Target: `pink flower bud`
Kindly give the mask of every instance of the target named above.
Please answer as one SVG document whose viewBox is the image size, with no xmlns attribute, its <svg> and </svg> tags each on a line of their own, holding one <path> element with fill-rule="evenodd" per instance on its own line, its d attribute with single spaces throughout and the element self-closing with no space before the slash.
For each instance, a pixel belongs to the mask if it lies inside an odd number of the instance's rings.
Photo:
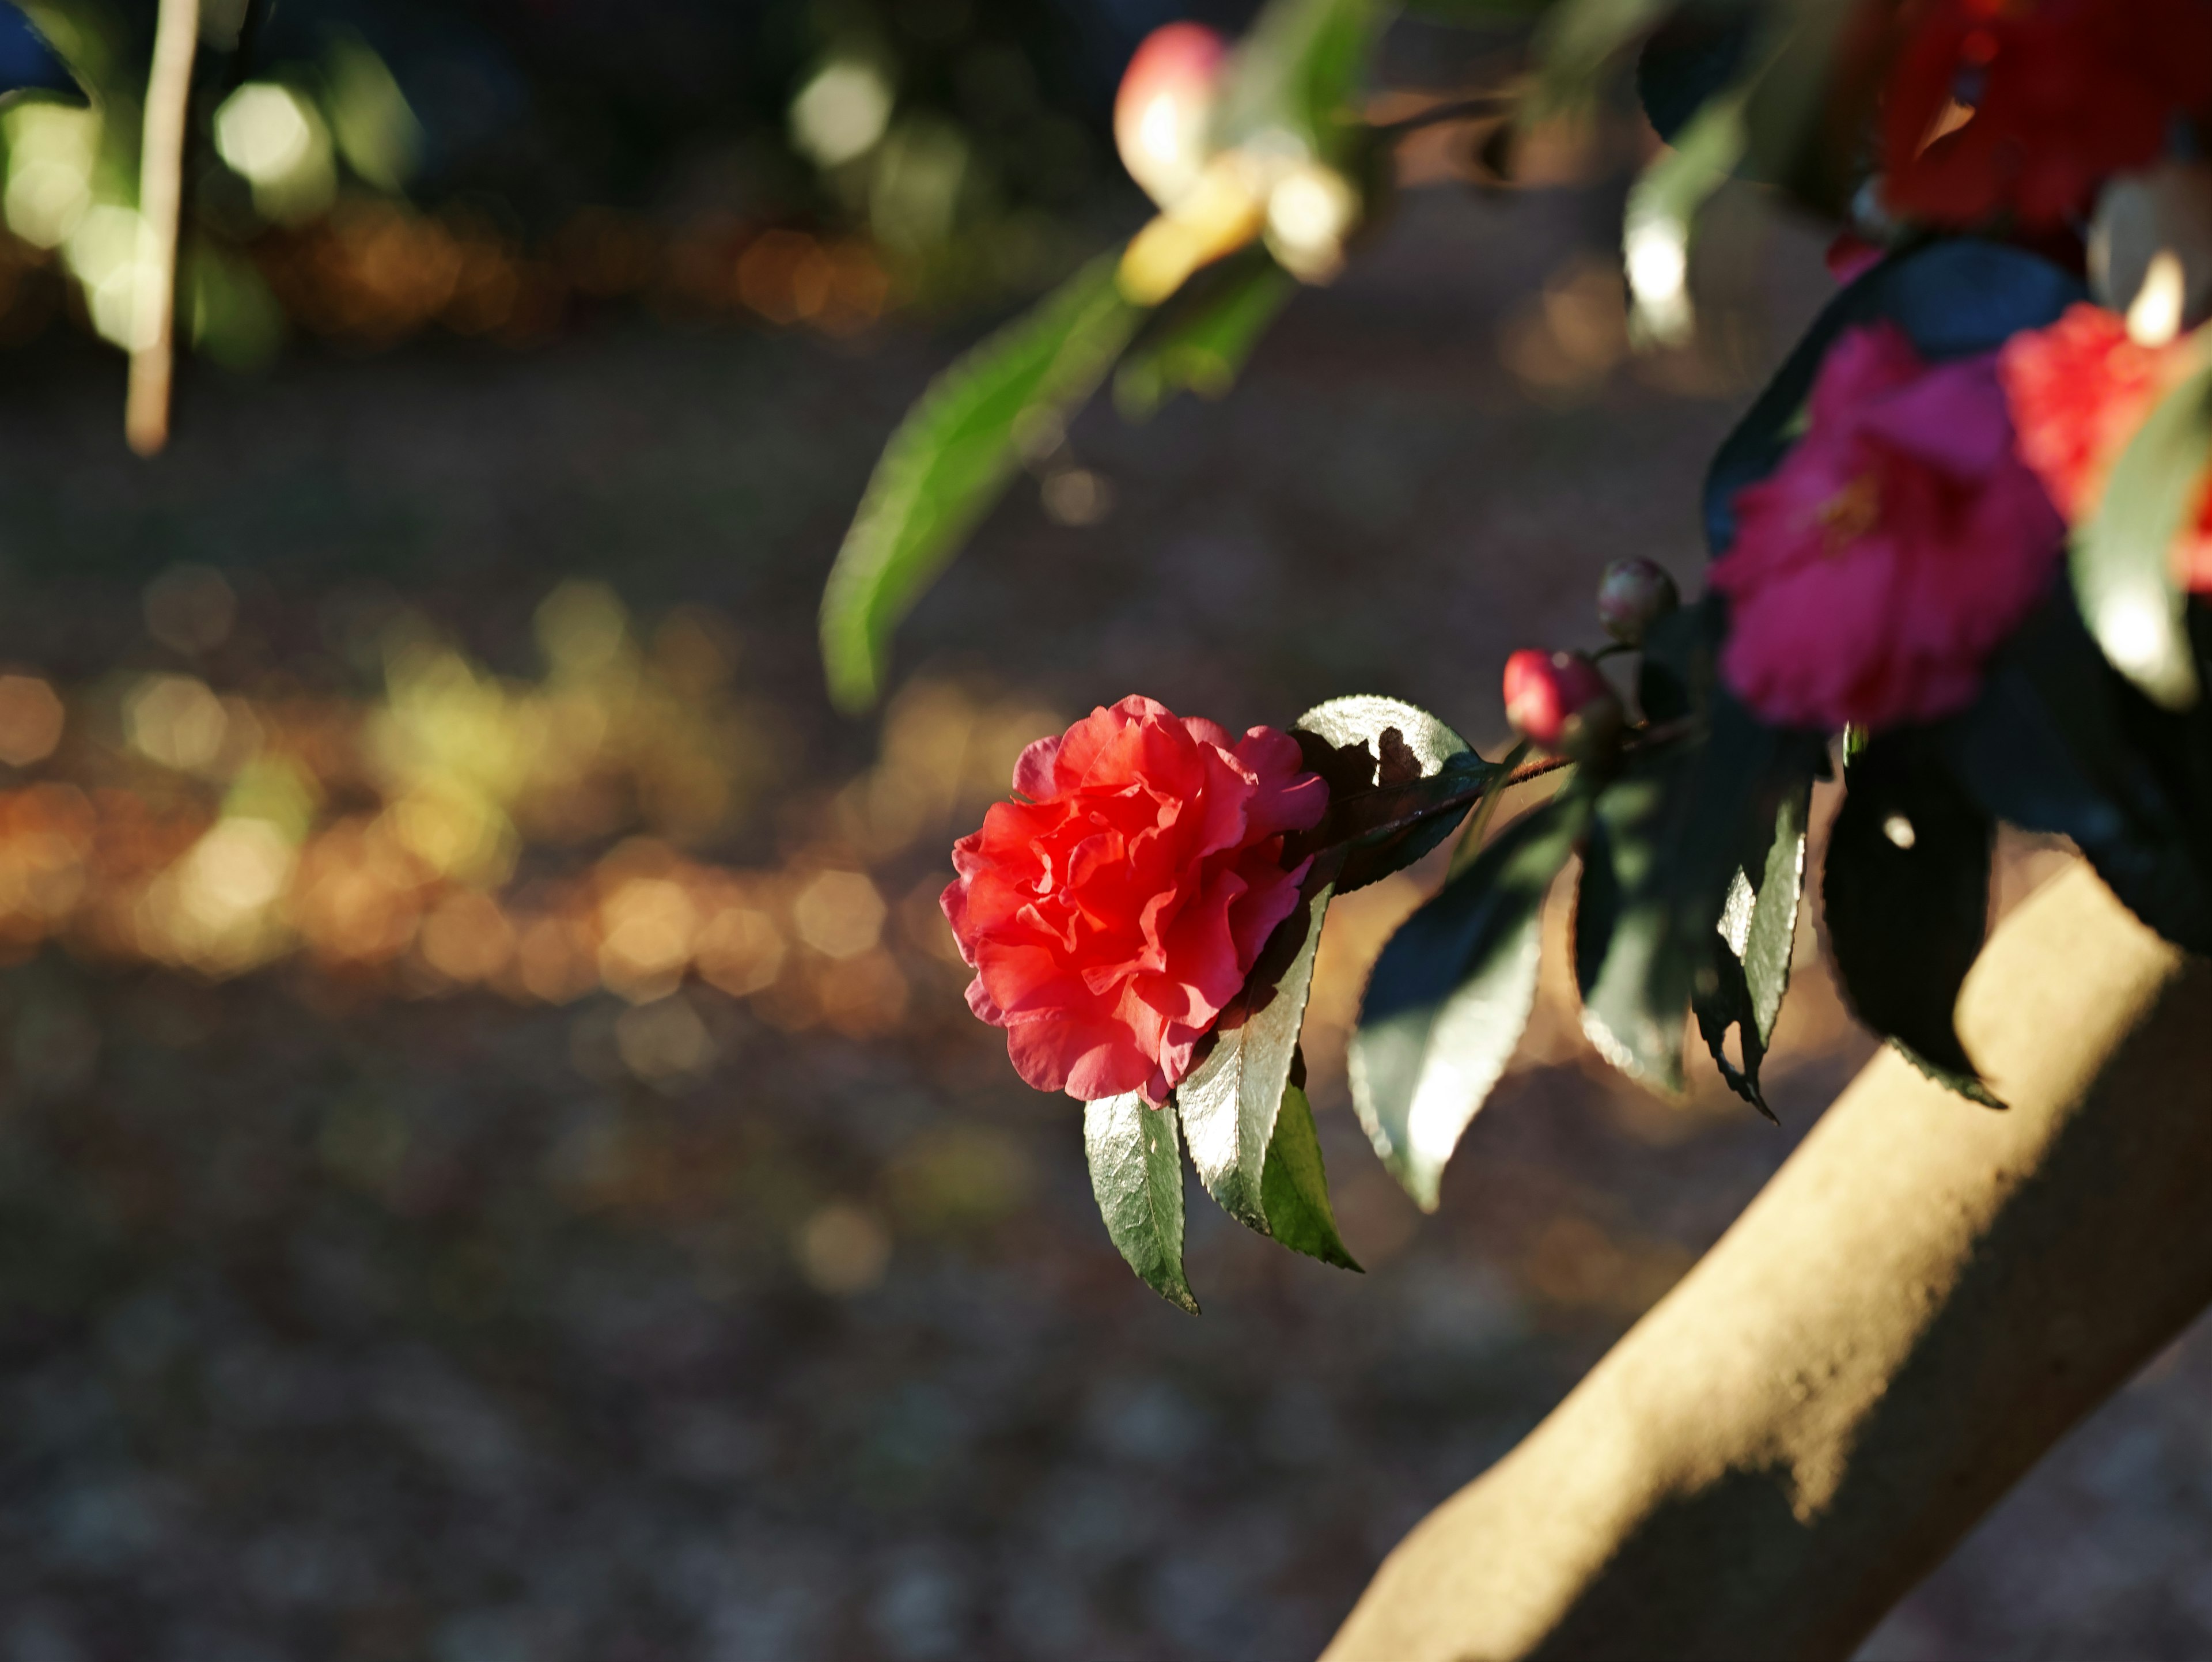
<svg viewBox="0 0 2212 1662">
<path fill-rule="evenodd" d="M 1598 589 L 1596 604 L 1599 620 L 1605 631 L 1615 640 L 1629 646 L 1639 646 L 1650 625 L 1680 608 L 1680 594 L 1670 575 L 1650 559 L 1635 557 L 1615 562 L 1606 569 Z"/>
<path fill-rule="evenodd" d="M 1626 720 L 1620 701 L 1594 662 L 1583 654 L 1525 649 L 1512 654 L 1505 665 L 1503 685 L 1506 716 L 1517 733 L 1540 747 L 1579 756 L 1592 754 L 1617 738 Z"/>
<path fill-rule="evenodd" d="M 1141 43 L 1125 71 L 1115 104 L 1114 129 L 1118 152 L 1131 177 L 1162 207 L 1169 206 L 1188 192 L 1201 174 L 1210 150 L 1208 133 L 1215 94 L 1227 46 L 1222 35 L 1204 25 L 1180 21 L 1157 29 Z"/>
</svg>

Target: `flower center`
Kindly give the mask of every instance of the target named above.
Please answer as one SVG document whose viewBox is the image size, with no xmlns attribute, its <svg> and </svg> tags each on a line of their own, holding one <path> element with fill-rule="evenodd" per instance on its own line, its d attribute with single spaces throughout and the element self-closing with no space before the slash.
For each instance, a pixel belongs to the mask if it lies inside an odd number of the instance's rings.
<svg viewBox="0 0 2212 1662">
<path fill-rule="evenodd" d="M 1833 557 L 1877 527 L 1881 520 L 1881 494 L 1879 478 L 1871 472 L 1859 475 L 1819 507 L 1815 516 L 1826 533 L 1826 552 Z"/>
</svg>

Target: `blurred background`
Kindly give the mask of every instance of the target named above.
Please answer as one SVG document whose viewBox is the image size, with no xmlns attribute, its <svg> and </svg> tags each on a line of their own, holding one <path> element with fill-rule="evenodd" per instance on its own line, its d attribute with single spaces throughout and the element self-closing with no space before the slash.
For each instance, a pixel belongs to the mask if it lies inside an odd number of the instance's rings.
<svg viewBox="0 0 2212 1662">
<path fill-rule="evenodd" d="M 1351 690 L 1415 698 L 1498 752 L 1498 669 L 1514 647 L 1588 642 L 1596 573 L 1633 551 L 1696 580 L 1696 481 L 1734 412 L 1828 289 L 1816 231 L 1729 196 L 1697 250 L 1695 339 L 1632 356 L 1613 241 L 1632 128 L 1603 122 L 1525 145 L 1507 183 L 1460 129 L 1409 146 L 1396 214 L 1341 284 L 1302 295 L 1227 400 L 1175 403 L 1139 427 L 1094 411 L 1016 491 L 901 637 L 896 692 L 876 721 L 830 715 L 812 639 L 820 581 L 884 435 L 957 348 L 1142 216 L 1105 132 L 1112 88 L 1134 42 L 1169 15 L 1249 11 L 1146 0 L 479 0 L 443 5 L 288 0 L 268 16 L 208 6 L 207 153 L 188 179 L 186 364 L 169 453 L 133 460 L 118 420 L 140 244 L 133 176 L 151 5 L 33 8 L 94 97 L 0 113 L 0 1662 L 1300 1658 L 1316 1651 L 1402 1531 L 1511 1445 L 1725 1227 L 1870 1050 L 1828 986 L 1814 921 L 1770 1075 L 1778 1132 L 1703 1075 L 1681 1105 L 1638 1094 L 1585 1051 L 1564 976 L 1424 1219 L 1366 1152 L 1343 1088 L 1342 1041 L 1373 953 L 1437 874 L 1425 867 L 1339 904 L 1324 941 L 1308 1045 L 1322 1139 L 1358 1278 L 1287 1255 L 1191 1199 L 1194 1322 L 1136 1283 L 1096 1220 L 1071 1104 L 1025 1091 L 958 996 L 964 978 L 935 908 L 951 837 L 973 827 L 1025 741 L 1133 690 L 1241 728 Z M 1868 1658 L 2191 1657 L 2212 1645 L 2212 1342 L 2192 1335 L 2072 1439 L 1870 1642 Z M 1510 43 L 1407 26 L 1391 38 L 1378 98 L 1448 93 Z M 2009 905 L 2065 858 L 2021 843 L 2003 864 Z"/>
</svg>

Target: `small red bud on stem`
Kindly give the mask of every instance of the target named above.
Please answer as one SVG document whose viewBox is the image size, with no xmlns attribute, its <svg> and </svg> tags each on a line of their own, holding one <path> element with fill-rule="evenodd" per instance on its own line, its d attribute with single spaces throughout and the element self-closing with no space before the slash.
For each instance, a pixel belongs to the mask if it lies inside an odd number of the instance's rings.
<svg viewBox="0 0 2212 1662">
<path fill-rule="evenodd" d="M 1511 654 L 1505 666 L 1503 685 L 1506 715 L 1515 730 L 1534 745 L 1580 759 L 1590 759 L 1613 748 L 1626 724 L 1622 702 L 1594 662 L 1585 654 L 1525 649 Z"/>
</svg>

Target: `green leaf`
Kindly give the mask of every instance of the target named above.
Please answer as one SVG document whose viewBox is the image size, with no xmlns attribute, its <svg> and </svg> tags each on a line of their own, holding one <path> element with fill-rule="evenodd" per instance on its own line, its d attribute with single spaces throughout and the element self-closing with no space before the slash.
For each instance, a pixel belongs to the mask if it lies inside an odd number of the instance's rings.
<svg viewBox="0 0 2212 1662">
<path fill-rule="evenodd" d="M 2203 502 L 2212 447 L 2212 365 L 2199 349 L 2199 367 L 2164 397 L 2119 457 L 2094 515 L 2076 534 L 2069 565 L 2074 586 L 2084 619 L 2111 662 L 2154 700 L 2169 709 L 2185 709 L 2197 702 L 2200 689 L 2187 629 L 2187 596 L 2179 581 L 2173 557 L 2177 541 Z"/>
<path fill-rule="evenodd" d="M 1413 864 L 1443 841 L 1500 770 L 1475 753 L 1464 739 L 1433 715 L 1401 701 L 1370 695 L 1356 695 L 1329 701 L 1306 712 L 1292 728 L 1310 766 L 1330 784 L 1331 807 L 1321 825 L 1285 849 L 1285 859 L 1293 862 L 1307 852 L 1346 846 L 1345 861 L 1335 880 L 1337 893 L 1349 892 Z"/>
<path fill-rule="evenodd" d="M 1771 827 L 1782 794 L 1811 776 L 1818 741 L 1764 727 L 1725 694 L 1714 695 L 1709 735 L 1638 754 L 1601 794 L 1587 848 L 1576 918 L 1577 976 L 1583 995 L 1585 1034 L 1607 1058 L 1630 1076 L 1668 1093 L 1681 1091 L 1683 1031 L 1692 995 L 1715 965 L 1711 944 L 1747 842 L 1762 819 Z"/>
<path fill-rule="evenodd" d="M 1745 93 L 1740 90 L 1709 100 L 1678 134 L 1673 145 L 1649 165 L 1629 191 L 1623 219 L 1623 251 L 1632 298 L 1632 333 L 1641 341 L 1674 344 L 1690 337 L 1693 319 L 1686 283 L 1692 222 L 1697 213 L 1729 178 L 1746 150 Z"/>
<path fill-rule="evenodd" d="M 1097 387 L 1145 315 L 1119 291 L 1118 252 L 1096 259 L 1033 310 L 975 348 L 934 381 L 888 442 L 825 586 L 820 619 L 821 644 L 832 697 L 842 709 L 864 709 L 878 697 L 890 634 L 997 501 L 1018 471 L 1024 447 L 1046 447 Z"/>
<path fill-rule="evenodd" d="M 1242 40 L 1227 71 L 1214 136 L 1225 145 L 1239 143 L 1272 131 L 1287 131 L 1304 140 L 1316 157 L 1341 161 L 1360 129 L 1355 107 L 1387 9 L 1375 0 L 1271 0 Z"/>
<path fill-rule="evenodd" d="M 2076 844 L 2116 895 L 2153 929 L 2190 951 L 2212 954 L 2212 703 L 2179 714 L 2157 708 L 2107 663 L 2064 595 L 2053 598 L 1996 651 L 1976 703 L 1938 730 L 1953 773 L 1986 813 L 2030 831 L 2066 836 Z"/>
<path fill-rule="evenodd" d="M 1085 1134 L 1092 1190 L 1111 1240 L 1142 1281 L 1171 1303 L 1194 1315 L 1200 1308 L 1188 1284 L 1182 1264 L 1184 1223 L 1182 1165 L 1174 1111 L 1149 1108 L 1135 1093 L 1085 1104 Z"/>
<path fill-rule="evenodd" d="M 1536 988 L 1542 902 L 1588 821 L 1588 801 L 1577 793 L 1542 804 L 1498 834 L 1465 872 L 1410 917 L 1386 945 L 1371 975 L 1350 1049 L 1349 1070 L 1356 1107 L 1378 1154 L 1424 1210 L 1436 1209 L 1442 1171 L 1462 1133 L 1505 1068 L 1529 1017 Z"/>
<path fill-rule="evenodd" d="M 1953 1025 L 1956 999 L 1986 935 L 1994 823 L 1944 768 L 1934 746 L 1917 733 L 1877 735 L 1847 771 L 1845 800 L 1832 828 L 1826 856 L 1823 893 L 1832 953 L 1845 995 L 1864 1025 L 1906 1051 L 1926 1072 L 1977 1100 L 2002 1107 L 1978 1080 Z"/>
<path fill-rule="evenodd" d="M 1358 1273 L 1364 1273 L 1341 1241 L 1330 1205 L 1322 1156 L 1309 1101 L 1300 1087 L 1286 1086 L 1274 1135 L 1269 1146 L 1263 1180 L 1263 1199 L 1273 1237 L 1285 1245 L 1331 1264 Z"/>
<path fill-rule="evenodd" d="M 1692 1008 L 1717 1066 L 1729 1087 L 1771 1119 L 1774 1117 L 1761 1093 L 1759 1076 L 1787 989 L 1805 866 L 1806 828 L 1811 788 L 1808 781 L 1784 799 L 1772 823 L 1766 847 L 1735 874 L 1719 923 L 1710 984 L 1701 977 L 1692 993 Z M 1740 1069 L 1727 1058 L 1724 1039 L 1731 1026 L 1738 1031 L 1743 1064 Z"/>
<path fill-rule="evenodd" d="M 1206 399 L 1219 399 L 1231 389 L 1258 343 L 1299 286 L 1263 249 L 1255 247 L 1203 270 L 1192 278 L 1121 362 L 1115 381 L 1115 405 L 1126 420 L 1146 421 L 1179 391 L 1190 390 Z"/>
<path fill-rule="evenodd" d="M 1206 1190 L 1230 1215 L 1264 1235 L 1277 1233 L 1266 1206 L 1265 1179 L 1310 992 L 1316 950 L 1332 890 L 1326 883 L 1278 927 L 1256 962 L 1245 987 L 1217 1021 L 1211 1050 L 1177 1087 L 1176 1102 L 1193 1163 Z"/>
<path fill-rule="evenodd" d="M 1592 102 L 1612 62 L 1652 30 L 1670 9 L 1671 0 L 1564 0 L 1551 9 L 1539 29 L 1534 50 L 1537 64 L 1537 83 L 1522 113 L 1524 123 Z"/>
</svg>

